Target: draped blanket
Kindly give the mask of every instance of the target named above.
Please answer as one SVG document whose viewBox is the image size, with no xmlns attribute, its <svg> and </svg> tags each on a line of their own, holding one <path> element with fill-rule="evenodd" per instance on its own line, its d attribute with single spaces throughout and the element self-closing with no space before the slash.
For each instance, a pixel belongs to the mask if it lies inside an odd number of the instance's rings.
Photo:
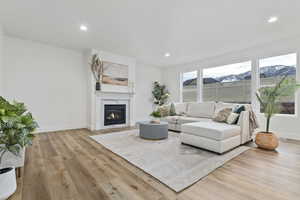
<svg viewBox="0 0 300 200">
<path fill-rule="evenodd" d="M 249 112 L 249 118 L 250 128 L 249 130 L 253 133 L 254 130 L 258 128 L 259 128 L 259 126 L 257 118 L 253 110 L 251 109 Z"/>
<path fill-rule="evenodd" d="M 243 144 L 247 142 L 252 139 L 252 137 L 253 133 L 256 128 L 259 128 L 259 126 L 257 118 L 253 110 L 252 109 L 251 105 L 247 105 L 246 107 L 246 111 L 242 112 L 240 117 L 242 117 L 241 124 L 240 123 L 241 129 L 241 144 Z"/>
</svg>

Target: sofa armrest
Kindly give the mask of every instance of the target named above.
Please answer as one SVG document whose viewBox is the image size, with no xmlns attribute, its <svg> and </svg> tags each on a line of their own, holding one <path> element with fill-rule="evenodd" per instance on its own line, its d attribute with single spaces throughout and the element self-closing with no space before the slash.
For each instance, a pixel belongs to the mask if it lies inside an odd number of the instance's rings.
<svg viewBox="0 0 300 200">
<path fill-rule="evenodd" d="M 252 134 L 250 132 L 250 111 L 242 111 L 240 115 L 239 122 L 238 120 L 238 125 L 240 125 L 241 129 L 241 144 L 243 144 L 247 142 L 252 139 L 251 136 Z"/>
</svg>

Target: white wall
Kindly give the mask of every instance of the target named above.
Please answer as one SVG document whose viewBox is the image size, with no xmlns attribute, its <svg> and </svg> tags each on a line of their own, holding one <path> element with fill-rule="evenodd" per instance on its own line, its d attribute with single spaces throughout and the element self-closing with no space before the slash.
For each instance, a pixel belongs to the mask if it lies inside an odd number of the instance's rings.
<svg viewBox="0 0 300 200">
<path fill-rule="evenodd" d="M 140 63 L 137 63 L 136 68 L 136 80 L 135 87 L 136 91 L 135 108 L 135 117 L 136 121 L 144 121 L 149 119 L 149 114 L 153 111 L 152 96 L 152 90 L 153 82 L 156 81 L 162 82 L 162 70 L 163 69 L 154 67 Z"/>
<path fill-rule="evenodd" d="M 283 40 L 255 47 L 246 49 L 236 52 L 232 52 L 222 55 L 186 64 L 179 65 L 165 68 L 163 71 L 163 81 L 167 86 L 170 92 L 172 100 L 176 102 L 180 100 L 180 73 L 200 69 L 241 62 L 252 60 L 254 61 L 261 58 L 280 55 L 294 52 L 298 52 L 297 80 L 300 81 L 300 61 L 299 57 L 300 51 L 300 37 Z M 296 96 L 296 115 L 292 116 L 282 115 L 278 115 L 273 118 L 271 122 L 271 129 L 277 133 L 282 137 L 300 139 L 300 92 L 299 90 Z M 262 129 L 265 125 L 264 115 L 258 114 L 259 120 Z"/>
<path fill-rule="evenodd" d="M 78 128 L 83 128 L 87 126 L 87 110 L 86 106 L 87 102 L 87 69 L 83 62 L 83 54 L 79 52 L 38 43 L 5 36 L 4 53 L 5 79 L 4 77 L 5 95 L 10 99 L 15 99 L 19 101 L 24 102 L 37 120 L 40 126 L 40 131 L 48 131 Z"/>
<path fill-rule="evenodd" d="M 3 37 L 4 35 L 3 30 L 1 24 L 0 26 L 0 96 L 4 96 L 3 89 L 4 79 L 3 58 L 3 49 L 4 41 L 3 43 L 4 38 Z"/>
<path fill-rule="evenodd" d="M 39 132 L 80 128 L 84 128 L 88 126 L 89 113 L 87 112 L 90 108 L 88 100 L 89 95 L 88 88 L 89 83 L 88 78 L 92 76 L 87 62 L 87 58 L 90 52 L 84 54 L 80 52 L 39 43 L 7 36 L 4 36 L 4 43 L 3 54 L 5 70 L 5 75 L 4 80 L 1 75 L 1 80 L 4 84 L 4 88 L 5 96 L 10 100 L 14 99 L 18 101 L 24 102 L 37 120 L 40 126 Z M 152 110 L 152 104 L 151 97 L 152 85 L 154 81 L 162 81 L 162 69 L 138 63 L 133 72 L 131 81 L 135 79 L 135 92 L 134 115 L 135 121 L 141 121 L 149 119 L 149 115 Z"/>
</svg>

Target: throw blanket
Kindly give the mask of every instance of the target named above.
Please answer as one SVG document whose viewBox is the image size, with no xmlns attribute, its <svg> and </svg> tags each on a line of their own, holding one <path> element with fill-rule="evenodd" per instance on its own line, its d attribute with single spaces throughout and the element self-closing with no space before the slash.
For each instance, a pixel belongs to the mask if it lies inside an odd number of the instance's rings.
<svg viewBox="0 0 300 200">
<path fill-rule="evenodd" d="M 240 125 L 241 125 L 241 144 L 243 144 L 247 142 L 252 139 L 252 136 L 255 129 L 259 127 L 257 118 L 253 110 L 252 109 L 251 105 L 246 105 L 246 111 L 240 116 L 243 118 Z"/>
<path fill-rule="evenodd" d="M 249 129 L 251 133 L 251 137 L 253 132 L 253 131 L 258 128 L 259 128 L 259 126 L 257 118 L 253 110 L 252 111 L 252 107 L 251 110 L 249 112 L 249 121 L 250 125 Z"/>
</svg>

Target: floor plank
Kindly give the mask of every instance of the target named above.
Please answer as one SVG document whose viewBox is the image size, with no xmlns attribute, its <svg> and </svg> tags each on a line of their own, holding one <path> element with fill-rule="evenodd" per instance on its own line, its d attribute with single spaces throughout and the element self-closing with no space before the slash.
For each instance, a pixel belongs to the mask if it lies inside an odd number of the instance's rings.
<svg viewBox="0 0 300 200">
<path fill-rule="evenodd" d="M 108 150 L 88 137 L 89 135 L 105 134 L 125 129 L 110 130 L 93 132 L 85 129 L 40 133 L 34 140 L 33 145 L 27 149 L 23 176 L 18 179 L 18 190 L 9 200 L 78 200 L 82 199 L 89 200 L 99 199 L 108 200 L 185 200 L 228 200 L 256 200 L 260 199 L 287 200 L 299 199 L 300 193 L 300 141 L 282 140 L 276 153 L 255 148 L 243 153 L 190 187 L 180 193 L 176 193 L 155 179 Z"/>
</svg>

